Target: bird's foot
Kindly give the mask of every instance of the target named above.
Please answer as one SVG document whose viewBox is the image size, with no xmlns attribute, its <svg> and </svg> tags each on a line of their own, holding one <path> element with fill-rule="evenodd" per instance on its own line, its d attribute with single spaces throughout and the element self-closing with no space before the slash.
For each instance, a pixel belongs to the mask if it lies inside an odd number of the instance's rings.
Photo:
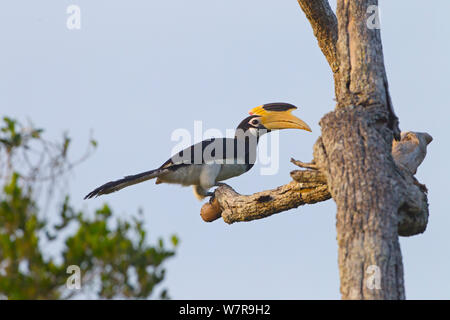
<svg viewBox="0 0 450 320">
<path fill-rule="evenodd" d="M 206 197 L 211 196 L 211 192 L 209 192 L 205 189 L 198 185 L 194 185 L 193 188 L 193 192 L 196 198 L 201 201 L 202 200 Z"/>
</svg>

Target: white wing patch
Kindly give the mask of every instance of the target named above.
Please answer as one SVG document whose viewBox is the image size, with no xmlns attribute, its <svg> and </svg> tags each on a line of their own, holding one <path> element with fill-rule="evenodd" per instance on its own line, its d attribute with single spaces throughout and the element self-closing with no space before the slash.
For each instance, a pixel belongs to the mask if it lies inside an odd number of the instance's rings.
<svg viewBox="0 0 450 320">
<path fill-rule="evenodd" d="M 220 164 L 206 164 L 208 165 L 203 165 L 202 168 L 200 176 L 200 184 L 202 188 L 207 190 L 215 185 L 217 180 L 216 179 L 219 174 L 221 170 L 222 165 Z"/>
</svg>

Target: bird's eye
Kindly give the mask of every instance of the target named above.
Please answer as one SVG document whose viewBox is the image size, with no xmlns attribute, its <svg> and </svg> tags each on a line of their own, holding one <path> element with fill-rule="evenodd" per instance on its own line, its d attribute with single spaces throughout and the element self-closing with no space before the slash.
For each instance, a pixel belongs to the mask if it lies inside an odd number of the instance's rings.
<svg viewBox="0 0 450 320">
<path fill-rule="evenodd" d="M 252 121 L 251 119 L 251 124 L 255 126 L 257 126 L 259 124 L 259 120 L 257 119 L 253 119 Z"/>
</svg>

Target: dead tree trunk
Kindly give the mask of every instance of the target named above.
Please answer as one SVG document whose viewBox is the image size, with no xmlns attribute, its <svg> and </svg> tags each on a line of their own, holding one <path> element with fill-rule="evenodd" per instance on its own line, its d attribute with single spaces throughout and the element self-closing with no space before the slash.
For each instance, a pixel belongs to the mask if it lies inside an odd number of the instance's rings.
<svg viewBox="0 0 450 320">
<path fill-rule="evenodd" d="M 398 213 L 404 201 L 402 178 L 399 175 L 391 153 L 393 137 L 399 138 L 398 122 L 393 110 L 389 94 L 384 64 L 380 30 L 368 27 L 369 16 L 368 12 L 369 6 L 378 4 L 376 0 L 355 1 L 349 0 L 339 0 L 337 10 L 338 31 L 337 50 L 338 69 L 334 76 L 337 105 L 335 111 L 325 115 L 321 121 L 322 135 L 315 148 L 315 159 L 318 165 L 326 175 L 330 192 L 337 205 L 337 226 L 338 256 L 341 284 L 342 299 L 405 299 L 402 258 L 398 236 Z M 374 283 L 374 277 L 378 277 L 378 283 Z M 314 1 L 299 1 L 305 3 Z"/>
<path fill-rule="evenodd" d="M 419 183 L 413 176 L 426 154 L 426 146 L 433 139 L 426 133 L 400 133 L 398 123 L 389 94 L 381 41 L 380 30 L 368 23 L 378 0 L 338 0 L 337 17 L 332 11 L 327 0 L 297 0 L 310 22 L 319 45 L 333 72 L 337 105 L 334 111 L 327 114 L 320 121 L 322 134 L 314 146 L 314 159 L 313 164 L 295 163 L 310 170 L 292 172 L 293 181 L 276 189 L 260 192 L 250 196 L 241 196 L 225 184 L 216 190 L 214 198 L 202 208 L 202 217 L 209 222 L 221 216 L 228 223 L 264 218 L 276 213 L 300 206 L 326 200 L 332 197 L 337 206 L 337 225 L 338 259 L 342 299 L 405 299 L 402 258 L 398 237 L 415 235 L 424 231 L 428 220 L 428 206 L 425 186 Z"/>
</svg>

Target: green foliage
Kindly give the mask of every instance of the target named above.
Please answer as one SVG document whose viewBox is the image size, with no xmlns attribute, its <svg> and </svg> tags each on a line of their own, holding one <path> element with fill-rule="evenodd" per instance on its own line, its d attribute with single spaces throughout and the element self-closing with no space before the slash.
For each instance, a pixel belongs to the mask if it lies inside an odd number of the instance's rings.
<svg viewBox="0 0 450 320">
<path fill-rule="evenodd" d="M 34 128 L 30 130 L 25 131 L 21 131 L 20 126 L 17 121 L 7 117 L 2 118 L 4 122 L 4 126 L 0 128 L 0 132 L 2 133 L 2 137 L 0 138 L 0 142 L 3 146 L 7 148 L 8 152 L 10 152 L 15 148 L 23 146 L 27 147 L 26 146 L 26 142 L 30 139 L 38 139 L 43 131 L 42 129 L 36 129 Z"/>
<path fill-rule="evenodd" d="M 41 139 L 41 130 L 32 129 L 30 134 L 19 133 L 17 122 L 8 118 L 4 118 L 5 126 L 0 128 L 0 150 L 7 156 L 0 159 L 9 159 L 11 172 L 7 171 L 2 180 L 4 185 L 0 194 L 0 297 L 11 299 L 55 299 L 86 296 L 80 293 L 94 293 L 101 298 L 148 298 L 156 286 L 163 281 L 165 275 L 164 262 L 175 253 L 173 249 L 179 244 L 176 236 L 171 237 L 172 250 L 166 249 L 161 238 L 155 246 L 149 245 L 143 219 L 141 214 L 129 221 L 114 218 L 113 210 L 106 204 L 101 208 L 90 214 L 82 211 L 77 211 L 70 205 L 70 198 L 66 195 L 57 211 L 58 222 L 55 226 L 42 216 L 34 198 L 36 179 L 31 182 L 18 173 L 21 168 L 14 167 L 15 161 L 11 160 L 13 152 L 25 148 L 24 142 L 33 139 Z M 81 290 L 71 289 L 65 286 L 70 275 L 67 268 L 72 265 L 79 266 L 81 273 Z M 53 156 L 52 161 L 62 166 L 66 157 L 71 139 L 64 136 L 57 158 Z M 58 257 L 51 257 L 45 249 L 64 242 L 64 246 Z M 167 291 L 162 289 L 161 298 L 167 298 Z M 62 178 L 56 175 L 55 179 Z"/>
</svg>

